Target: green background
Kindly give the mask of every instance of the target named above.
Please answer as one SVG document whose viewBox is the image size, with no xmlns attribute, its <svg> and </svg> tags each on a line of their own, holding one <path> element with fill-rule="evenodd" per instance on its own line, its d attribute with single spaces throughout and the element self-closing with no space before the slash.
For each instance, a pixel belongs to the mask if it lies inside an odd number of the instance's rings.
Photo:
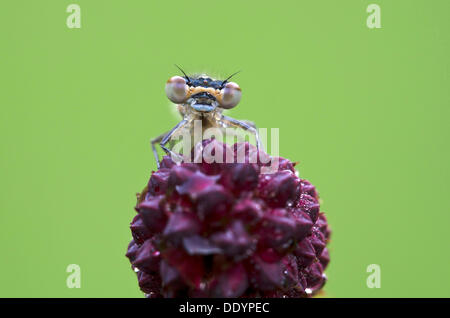
<svg viewBox="0 0 450 318">
<path fill-rule="evenodd" d="M 301 174 L 318 187 L 333 233 L 326 297 L 450 297 L 449 242 L 449 112 L 450 0 L 343 1 L 113 1 L 109 0 L 35 1 L 2 1 L 0 15 L 0 297 L 141 297 L 135 277 L 124 254 L 131 236 L 128 226 L 134 214 L 135 193 L 142 189 L 155 166 L 148 140 L 171 128 L 178 120 L 164 93 L 164 84 L 170 76 L 180 74 L 172 64 L 179 63 L 189 74 L 204 70 L 220 77 L 242 69 L 235 79 L 243 89 L 242 103 L 227 114 L 236 118 L 254 120 L 259 127 L 280 128 L 280 155 L 300 163 Z M 66 266 L 80 264 L 82 281 L 80 290 L 66 288 Z M 81 5 L 81 29 L 68 29 L 66 8 L 71 2 Z M 366 8 L 371 2 L 381 5 L 381 29 L 368 29 Z M 381 265 L 381 289 L 369 289 L 366 285 L 368 264 Z"/>
</svg>

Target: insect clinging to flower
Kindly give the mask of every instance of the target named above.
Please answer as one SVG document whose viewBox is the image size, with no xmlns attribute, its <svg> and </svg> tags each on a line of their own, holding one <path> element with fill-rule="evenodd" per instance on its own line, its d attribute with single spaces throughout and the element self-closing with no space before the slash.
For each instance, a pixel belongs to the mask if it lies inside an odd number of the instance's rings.
<svg viewBox="0 0 450 318">
<path fill-rule="evenodd" d="M 321 210 L 318 192 L 310 182 L 300 178 L 294 162 L 280 156 L 266 153 L 261 147 L 258 133 L 254 124 L 224 116 L 222 111 L 235 107 L 241 99 L 241 90 L 238 84 L 230 81 L 232 75 L 223 80 L 214 79 L 206 75 L 189 76 L 182 71 L 184 76 L 173 76 L 167 82 L 165 90 L 168 98 L 174 103 L 183 118 L 174 128 L 151 141 L 158 167 L 151 175 L 143 191 L 137 194 L 136 213 L 130 225 L 132 236 L 126 255 L 137 277 L 139 288 L 150 298 L 297 298 L 312 297 L 320 292 L 327 280 L 324 272 L 330 260 L 327 245 L 331 234 L 325 215 Z M 160 163 L 155 145 L 159 143 L 167 154 Z M 256 146 L 247 141 L 233 138 L 246 131 L 245 138 L 256 139 Z M 175 143 L 181 135 L 183 149 L 177 154 L 180 143 Z M 221 141 L 223 128 L 227 138 L 226 142 Z"/>
<path fill-rule="evenodd" d="M 159 143 L 162 149 L 169 155 L 176 155 L 167 146 L 173 136 L 183 129 L 193 130 L 195 120 L 200 120 L 202 124 L 202 130 L 213 127 L 216 128 L 239 128 L 249 132 L 255 136 L 257 147 L 260 148 L 261 146 L 257 128 L 252 122 L 244 120 L 239 120 L 223 115 L 223 111 L 237 106 L 241 99 L 242 92 L 238 84 L 229 80 L 239 72 L 237 72 L 222 80 L 214 79 L 205 74 L 193 76 L 188 76 L 182 69 L 177 66 L 183 74 L 183 76 L 173 76 L 166 82 L 165 91 L 168 99 L 177 105 L 178 110 L 183 119 L 174 127 L 169 131 L 151 140 L 151 146 L 159 169 L 159 157 L 155 145 Z"/>
</svg>

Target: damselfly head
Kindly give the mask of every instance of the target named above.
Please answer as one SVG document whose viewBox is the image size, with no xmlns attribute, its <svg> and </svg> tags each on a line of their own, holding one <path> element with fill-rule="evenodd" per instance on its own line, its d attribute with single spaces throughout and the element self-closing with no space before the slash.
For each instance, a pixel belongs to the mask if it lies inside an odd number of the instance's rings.
<svg viewBox="0 0 450 318">
<path fill-rule="evenodd" d="M 173 102 L 177 104 L 184 104 L 189 106 L 194 110 L 198 112 L 212 112 L 218 107 L 224 109 L 230 109 L 236 106 L 239 102 L 241 98 L 241 90 L 238 84 L 228 81 L 234 74 L 224 80 L 216 80 L 206 75 L 192 76 L 187 76 L 184 72 L 184 77 L 178 76 L 174 76 L 169 79 L 166 84 L 165 91 L 168 98 Z"/>
</svg>

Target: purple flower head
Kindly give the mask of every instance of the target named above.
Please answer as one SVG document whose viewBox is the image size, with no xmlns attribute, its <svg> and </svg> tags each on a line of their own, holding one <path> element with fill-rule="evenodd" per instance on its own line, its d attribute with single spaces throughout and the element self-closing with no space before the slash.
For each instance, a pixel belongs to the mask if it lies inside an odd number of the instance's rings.
<svg viewBox="0 0 450 318">
<path fill-rule="evenodd" d="M 137 276 L 140 289 L 149 297 L 305 297 L 316 294 L 326 282 L 324 271 L 330 260 L 327 246 L 330 236 L 330 231 L 324 214 L 320 210 L 318 193 L 311 183 L 298 177 L 294 169 L 295 164 L 284 158 L 278 158 L 278 170 L 274 173 L 263 173 L 262 167 L 267 164 L 269 155 L 259 151 L 249 143 L 239 143 L 229 146 L 213 140 L 205 140 L 194 148 L 192 155 L 193 162 L 175 164 L 168 155 L 162 159 L 160 169 L 152 173 L 146 189 L 140 196 L 136 209 L 137 213 L 130 226 L 133 238 L 126 254 Z M 211 156 L 222 157 L 224 162 L 211 162 Z M 235 159 L 235 163 L 225 163 L 227 156 Z M 199 155 L 208 160 L 200 160 Z"/>
</svg>

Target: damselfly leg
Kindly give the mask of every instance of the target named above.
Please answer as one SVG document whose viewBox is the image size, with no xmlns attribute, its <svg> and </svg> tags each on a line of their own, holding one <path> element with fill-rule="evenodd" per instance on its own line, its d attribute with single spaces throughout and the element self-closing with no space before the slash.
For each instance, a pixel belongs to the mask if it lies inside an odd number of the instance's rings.
<svg viewBox="0 0 450 318">
<path fill-rule="evenodd" d="M 156 144 L 158 144 L 159 142 L 160 147 L 164 150 L 166 154 L 171 156 L 173 158 L 179 158 L 180 156 L 181 155 L 175 153 L 166 147 L 166 145 L 171 139 L 176 134 L 187 126 L 191 124 L 192 120 L 184 119 L 181 121 L 173 128 L 167 133 L 161 135 L 151 140 L 151 146 L 157 165 L 158 170 L 160 167 L 160 163 L 159 156 L 156 149 Z"/>
<path fill-rule="evenodd" d="M 234 118 L 222 115 L 220 121 L 225 127 L 240 128 L 249 132 L 255 136 L 257 150 L 264 150 L 260 140 L 258 130 L 253 122 L 247 121 L 242 121 L 235 119 Z"/>
</svg>

